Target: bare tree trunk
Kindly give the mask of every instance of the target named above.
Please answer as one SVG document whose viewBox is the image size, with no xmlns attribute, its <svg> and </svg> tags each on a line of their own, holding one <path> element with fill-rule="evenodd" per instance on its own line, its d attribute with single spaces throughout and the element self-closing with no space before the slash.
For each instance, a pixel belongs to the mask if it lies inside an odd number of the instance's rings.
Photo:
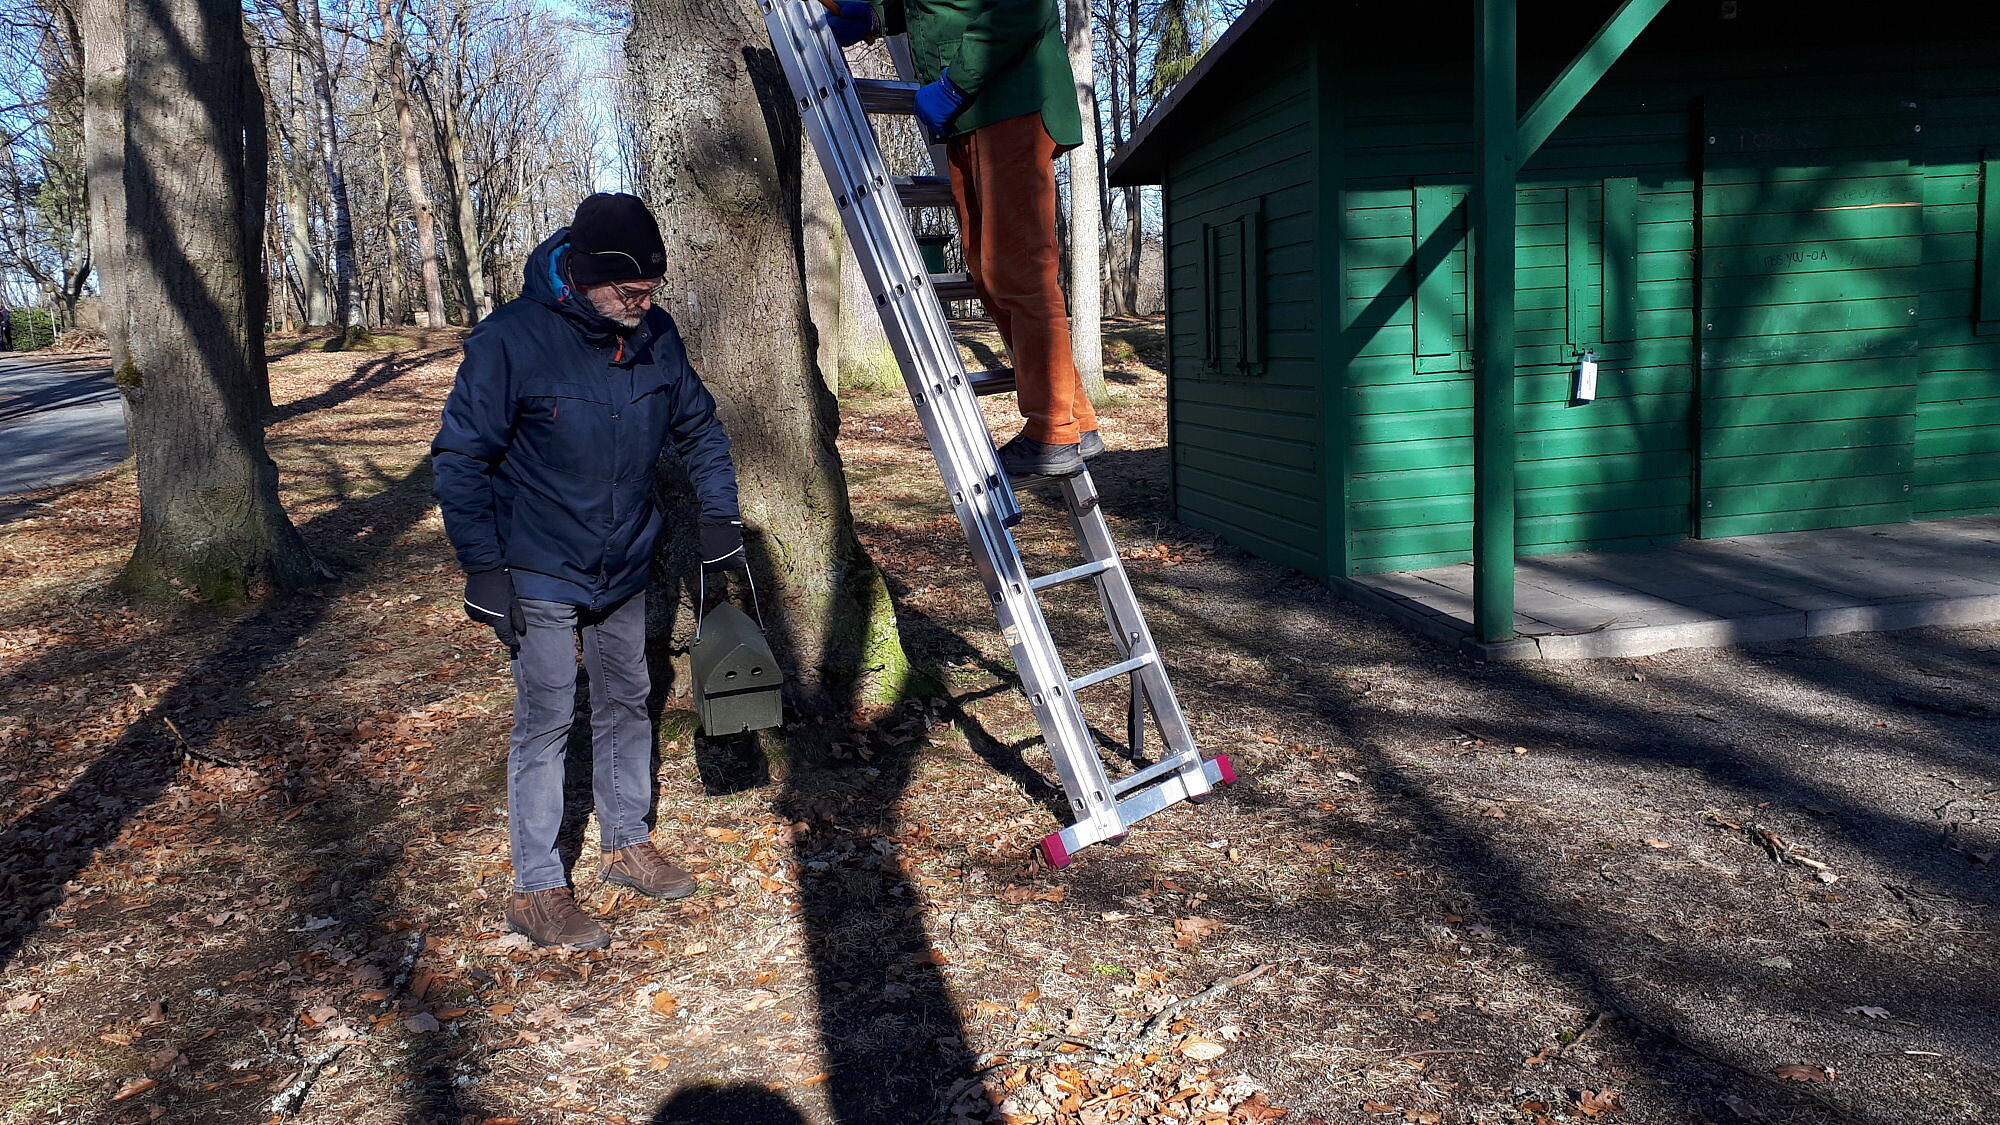
<svg viewBox="0 0 2000 1125">
<path fill-rule="evenodd" d="M 402 11 L 400 6 L 393 8 L 384 0 L 380 9 L 389 46 L 390 86 L 398 127 L 404 183 L 413 208 L 428 325 L 432 329 L 444 327 L 446 320 L 435 226 L 434 203 L 422 179 L 422 165 L 409 97 L 409 82 L 405 63 L 406 47 L 401 27 Z"/>
<path fill-rule="evenodd" d="M 117 381 L 126 399 L 139 480 L 141 522 L 137 547 L 120 580 L 129 588 L 147 591 L 186 589 L 213 600 L 243 596 L 263 585 L 294 588 L 312 580 L 315 567 L 278 500 L 276 467 L 265 452 L 259 398 L 263 360 L 257 296 L 260 247 L 249 241 L 248 209 L 264 206 L 258 191 L 265 124 L 260 93 L 252 78 L 240 7 L 232 0 L 145 0 L 125 6 L 128 91 L 125 120 L 126 251 L 131 328 Z"/>
<path fill-rule="evenodd" d="M 1127 186 L 1124 190 L 1126 219 L 1125 238 L 1125 258 L 1120 272 L 1122 289 L 1118 303 L 1124 316 L 1137 316 L 1137 295 L 1143 236 L 1139 189 Z M 1141 115 L 1139 72 L 1139 54 L 1143 39 L 1141 29 L 1142 14 L 1139 0 L 1129 0 L 1127 36 L 1123 70 L 1126 87 L 1126 115 L 1128 123 L 1121 131 L 1121 144 L 1135 134 Z"/>
<path fill-rule="evenodd" d="M 311 242 L 311 231 L 305 190 L 295 170 L 282 157 L 279 161 L 280 186 L 285 202 L 286 230 L 295 271 L 300 281 L 302 313 L 307 326 L 327 325 L 333 321 L 332 303 L 326 276 Z"/>
<path fill-rule="evenodd" d="M 1083 133 L 1083 145 L 1069 154 L 1070 193 L 1068 248 L 1072 350 L 1085 392 L 1094 405 L 1101 407 L 1109 403 L 1104 374 L 1102 333 L 1101 244 L 1102 215 L 1097 208 L 1101 155 L 1096 123 L 1096 100 L 1089 0 L 1066 0 L 1066 45 L 1075 80 Z"/>
<path fill-rule="evenodd" d="M 333 103 L 333 83 L 326 52 L 319 0 L 298 0 L 305 32 L 299 45 L 311 68 L 312 104 L 317 119 L 316 146 L 326 180 L 333 228 L 334 274 L 337 322 L 344 330 L 342 344 L 347 343 L 361 328 L 362 311 L 351 210 L 344 168 L 337 154 L 338 122 Z"/>
<path fill-rule="evenodd" d="M 463 136 L 458 128 L 456 108 L 447 100 L 443 108 L 444 134 L 441 154 L 447 166 L 447 178 L 453 184 L 452 199 L 456 239 L 460 255 L 461 276 L 468 326 L 490 314 L 492 308 L 485 275 L 482 249 L 468 176 Z"/>
<path fill-rule="evenodd" d="M 758 530 L 751 552 L 760 577 L 775 588 L 774 640 L 795 677 L 800 704 L 823 713 L 897 697 L 907 689 L 908 668 L 886 584 L 854 533 L 844 474 L 835 445 L 837 407 L 816 368 L 803 278 L 801 136 L 783 75 L 766 49 L 764 31 L 751 0 L 640 0 L 626 47 L 626 62 L 653 117 L 638 124 L 643 188 L 678 247 L 669 256 L 664 291 L 698 368 L 716 396 L 733 443 L 746 522 Z"/>
<path fill-rule="evenodd" d="M 122 0 L 82 0 L 80 7 L 84 52 L 84 140 L 87 165 L 88 212 L 91 252 L 96 265 L 103 308 L 102 323 L 114 370 L 125 366 L 127 331 L 123 234 L 125 214 L 124 168 L 124 104 L 126 96 L 126 59 Z"/>
<path fill-rule="evenodd" d="M 1122 0 L 1113 0 L 1109 10 L 1110 62 L 1112 72 L 1108 77 L 1107 87 L 1112 140 L 1114 146 L 1122 144 L 1126 135 L 1124 125 L 1127 101 L 1123 79 L 1123 71 L 1130 44 L 1124 35 L 1120 18 L 1124 10 Z M 1132 316 L 1132 309 L 1124 303 L 1125 286 L 1118 273 L 1126 257 L 1120 252 L 1119 233 L 1114 226 L 1105 241 L 1110 250 L 1103 262 L 1102 274 L 1105 279 L 1104 294 L 1104 311 L 1115 317 Z M 1108 205 L 1103 215 L 1109 216 Z"/>
<path fill-rule="evenodd" d="M 378 172 L 382 197 L 381 221 L 383 258 L 381 276 L 383 304 L 378 323 L 397 326 L 407 323 L 409 310 L 405 294 L 401 255 L 397 252 L 396 221 L 390 154 L 386 125 L 376 116 Z"/>
<path fill-rule="evenodd" d="M 267 225 L 267 259 L 272 267 L 269 271 L 275 279 L 272 304 L 279 313 L 281 334 L 289 336 L 297 332 L 292 301 L 287 281 L 283 249 L 280 241 L 279 226 L 274 219 Z"/>
</svg>

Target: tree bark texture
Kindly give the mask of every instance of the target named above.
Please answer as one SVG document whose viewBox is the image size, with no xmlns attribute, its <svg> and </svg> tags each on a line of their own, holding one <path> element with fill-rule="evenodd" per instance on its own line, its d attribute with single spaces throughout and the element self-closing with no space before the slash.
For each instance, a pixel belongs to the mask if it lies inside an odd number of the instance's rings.
<svg viewBox="0 0 2000 1125">
<path fill-rule="evenodd" d="M 1109 403 L 1104 373 L 1102 332 L 1101 241 L 1102 216 L 1098 209 L 1101 152 L 1097 130 L 1090 0 L 1065 0 L 1066 45 L 1076 85 L 1083 135 L 1082 146 L 1068 154 L 1070 179 L 1068 244 L 1070 285 L 1069 294 L 1074 360 L 1086 394 L 1095 407 Z"/>
<path fill-rule="evenodd" d="M 717 398 L 734 448 L 754 568 L 767 593 L 772 639 L 794 677 L 800 704 L 823 712 L 890 700 L 907 690 L 908 667 L 885 582 L 854 534 L 844 474 L 835 444 L 837 407 L 818 372 L 803 278 L 802 136 L 791 98 L 752 0 L 640 0 L 626 47 L 627 66 L 653 116 L 637 125 L 642 192 L 655 210 L 670 244 L 663 296 L 687 341 L 692 360 Z"/>
<path fill-rule="evenodd" d="M 123 227 L 125 211 L 124 174 L 124 104 L 127 78 L 122 0 L 81 0 L 80 11 L 84 50 L 84 139 L 86 158 L 90 246 L 97 272 L 103 308 L 102 323 L 114 370 L 125 365 L 127 332 Z"/>
<path fill-rule="evenodd" d="M 422 176 L 422 162 L 410 103 L 405 41 L 401 31 L 402 8 L 392 7 L 385 0 L 380 7 L 385 33 L 389 40 L 389 82 L 399 136 L 403 179 L 413 208 L 427 316 L 426 328 L 442 328 L 446 321 L 436 233 L 435 207 Z"/>
<path fill-rule="evenodd" d="M 844 228 L 829 185 L 815 157 L 808 148 L 802 175 L 803 204 L 802 208 L 804 272 L 808 304 L 817 341 L 816 363 L 830 390 L 837 393 L 840 368 L 841 320 L 844 314 L 856 312 L 874 317 L 872 308 L 847 309 L 843 303 L 841 289 L 841 264 L 847 253 Z"/>
<path fill-rule="evenodd" d="M 125 121 L 126 254 L 130 333 L 117 381 L 127 402 L 142 510 L 138 544 L 122 578 L 127 587 L 149 592 L 172 586 L 215 600 L 244 596 L 263 584 L 293 588 L 311 582 L 315 567 L 278 500 L 276 467 L 265 452 L 259 399 L 263 361 L 260 325 L 260 250 L 246 216 L 261 199 L 264 122 L 260 91 L 252 75 L 240 7 L 231 0 L 138 0 L 125 5 L 128 82 Z"/>
</svg>

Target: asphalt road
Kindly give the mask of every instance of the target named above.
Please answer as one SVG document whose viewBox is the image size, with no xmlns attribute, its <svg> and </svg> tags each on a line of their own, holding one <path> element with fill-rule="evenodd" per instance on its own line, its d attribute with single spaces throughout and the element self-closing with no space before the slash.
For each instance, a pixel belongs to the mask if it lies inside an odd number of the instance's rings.
<svg viewBox="0 0 2000 1125">
<path fill-rule="evenodd" d="M 0 498 L 64 483 L 102 472 L 129 454 L 123 405 L 104 357 L 0 353 Z"/>
</svg>

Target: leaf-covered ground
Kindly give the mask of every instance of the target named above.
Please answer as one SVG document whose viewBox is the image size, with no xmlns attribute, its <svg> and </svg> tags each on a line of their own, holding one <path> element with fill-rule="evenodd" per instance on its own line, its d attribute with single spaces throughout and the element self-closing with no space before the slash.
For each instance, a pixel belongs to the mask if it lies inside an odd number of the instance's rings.
<svg viewBox="0 0 2000 1125">
<path fill-rule="evenodd" d="M 692 738 L 673 636 L 686 617 L 659 606 L 660 841 L 701 874 L 702 894 L 667 906 L 595 883 L 584 745 L 575 747 L 577 883 L 620 940 L 589 956 L 531 951 L 500 926 L 507 876 L 503 759 L 510 690 L 497 648 L 463 618 L 423 454 L 457 351 L 443 333 L 391 355 L 333 356 L 297 342 L 276 362 L 273 443 L 293 517 L 340 578 L 314 593 L 237 610 L 125 605 L 105 591 L 136 531 L 130 468 L 0 509 L 0 1122 L 385 1122 L 1106 1123 L 1985 1122 L 2000 1119 L 1996 851 L 2000 851 L 2000 629 L 1932 630 L 1541 668 L 1475 665 L 1168 519 L 1159 326 L 1121 322 L 1099 484 L 1199 739 L 1234 758 L 1243 781 L 1214 802 L 1171 810 L 1057 872 L 1029 850 L 1066 812 L 906 403 L 888 396 L 844 401 L 844 448 L 863 534 L 890 577 L 910 646 L 949 694 L 799 739 L 832 746 L 761 765 Z M 1037 570 L 1064 565 L 1061 513 L 1036 496 L 1020 537 Z M 1053 597 L 1050 616 L 1085 654 L 1101 628 L 1087 590 Z M 1088 701 L 1112 762 L 1125 769 L 1120 694 L 1108 686 Z"/>
</svg>

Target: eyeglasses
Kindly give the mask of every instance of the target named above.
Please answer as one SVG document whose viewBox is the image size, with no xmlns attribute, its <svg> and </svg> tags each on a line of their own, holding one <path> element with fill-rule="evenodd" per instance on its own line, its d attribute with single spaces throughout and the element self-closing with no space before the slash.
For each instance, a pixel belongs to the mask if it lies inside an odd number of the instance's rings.
<svg viewBox="0 0 2000 1125">
<path fill-rule="evenodd" d="M 614 285 L 610 287 L 612 291 L 621 302 L 628 304 L 635 304 L 654 299 L 665 287 L 665 282 L 642 287 Z"/>
</svg>

